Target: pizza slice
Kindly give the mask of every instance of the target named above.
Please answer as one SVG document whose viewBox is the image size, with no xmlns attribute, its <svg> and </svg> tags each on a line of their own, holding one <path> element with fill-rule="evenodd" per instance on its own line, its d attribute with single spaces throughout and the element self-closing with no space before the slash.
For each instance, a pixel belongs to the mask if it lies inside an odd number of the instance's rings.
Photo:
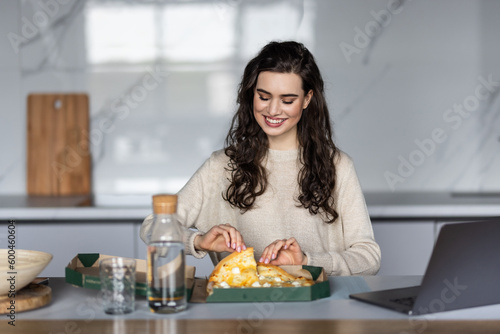
<svg viewBox="0 0 500 334">
<path fill-rule="evenodd" d="M 240 252 L 233 252 L 218 263 L 209 278 L 209 285 L 216 287 L 248 287 L 250 286 L 259 279 L 257 273 L 257 265 L 254 256 L 254 252 L 252 247 L 250 247 L 245 250 Z"/>
<path fill-rule="evenodd" d="M 302 276 L 297 277 L 289 273 L 280 267 L 271 264 L 257 263 L 257 270 L 259 278 L 259 283 L 266 288 L 269 284 L 273 287 L 282 286 L 287 287 L 294 286 L 298 287 L 301 286 L 309 286 L 314 284 L 313 280 L 307 278 Z"/>
<path fill-rule="evenodd" d="M 277 266 L 268 264 L 260 263 L 258 263 L 257 268 L 259 275 L 260 276 L 281 279 L 279 280 L 286 281 L 290 281 L 295 279 L 296 277 L 290 274 L 281 268 Z"/>
<path fill-rule="evenodd" d="M 297 277 L 287 272 L 278 266 L 261 263 L 256 263 L 254 256 L 254 249 L 250 247 L 241 252 L 234 252 L 229 255 L 218 263 L 209 278 L 207 288 L 209 295 L 214 288 L 229 288 L 234 287 L 238 288 L 247 287 L 290 287 L 309 286 L 314 284 L 313 280 L 302 276 Z"/>
</svg>

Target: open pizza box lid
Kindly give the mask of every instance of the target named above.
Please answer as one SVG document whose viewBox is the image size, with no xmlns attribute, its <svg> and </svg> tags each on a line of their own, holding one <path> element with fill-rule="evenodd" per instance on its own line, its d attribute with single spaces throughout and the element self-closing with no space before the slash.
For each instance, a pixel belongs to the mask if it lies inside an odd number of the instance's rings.
<svg viewBox="0 0 500 334">
<path fill-rule="evenodd" d="M 116 256 L 104 255 L 97 253 L 80 253 L 71 260 L 65 269 L 65 278 L 66 282 L 79 287 L 94 289 L 100 289 L 99 264 L 101 259 L 114 257 Z M 145 259 L 136 259 L 136 295 L 147 296 L 147 284 L 146 279 L 147 265 Z M 186 284 L 188 299 L 190 297 L 194 283 L 195 267 L 191 266 L 186 266 Z"/>
<path fill-rule="evenodd" d="M 314 285 L 301 287 L 284 287 L 230 288 L 226 289 L 222 288 L 216 288 L 212 294 L 208 297 L 207 288 L 208 279 L 204 278 L 195 278 L 192 296 L 189 302 L 198 303 L 233 302 L 275 302 L 298 301 L 309 301 L 317 299 L 330 297 L 330 287 L 328 277 L 325 273 L 323 267 L 292 265 L 288 266 L 281 266 L 282 269 L 295 276 L 304 276 L 304 269 L 308 272 L 315 283 Z"/>
</svg>

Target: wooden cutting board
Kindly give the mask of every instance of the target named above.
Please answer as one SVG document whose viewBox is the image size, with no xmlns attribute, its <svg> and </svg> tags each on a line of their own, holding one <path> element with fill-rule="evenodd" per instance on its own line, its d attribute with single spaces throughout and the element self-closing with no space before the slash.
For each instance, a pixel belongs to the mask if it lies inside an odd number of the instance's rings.
<svg viewBox="0 0 500 334">
<path fill-rule="evenodd" d="M 27 104 L 27 195 L 48 195 L 52 196 L 69 195 L 91 195 L 91 159 L 89 147 L 89 100 L 87 94 L 29 94 Z"/>
<path fill-rule="evenodd" d="M 52 296 L 52 291 L 50 287 L 45 285 L 39 284 L 31 284 L 17 292 L 14 298 L 9 298 L 9 295 L 0 296 L 0 314 L 6 314 L 10 312 L 8 308 L 11 307 L 11 300 L 14 300 L 15 309 L 15 313 L 35 309 L 46 305 L 51 302 Z"/>
</svg>

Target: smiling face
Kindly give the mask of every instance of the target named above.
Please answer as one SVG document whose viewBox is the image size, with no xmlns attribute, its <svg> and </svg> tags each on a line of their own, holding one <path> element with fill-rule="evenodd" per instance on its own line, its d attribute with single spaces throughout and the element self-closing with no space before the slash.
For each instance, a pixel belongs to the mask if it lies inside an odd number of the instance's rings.
<svg viewBox="0 0 500 334">
<path fill-rule="evenodd" d="M 300 76 L 294 73 L 282 73 L 265 71 L 260 73 L 258 77 L 254 93 L 253 104 L 253 111 L 255 119 L 267 136 L 269 143 L 269 148 L 279 150 L 289 150 L 298 148 L 297 129 L 297 125 L 302 115 L 303 110 L 308 106 L 313 94 L 311 90 L 306 94 L 302 88 L 302 80 Z"/>
</svg>

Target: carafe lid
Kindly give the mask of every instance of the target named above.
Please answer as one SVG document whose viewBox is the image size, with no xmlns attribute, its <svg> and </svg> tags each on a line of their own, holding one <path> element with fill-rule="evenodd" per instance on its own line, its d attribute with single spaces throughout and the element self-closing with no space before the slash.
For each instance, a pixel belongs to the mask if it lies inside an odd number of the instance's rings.
<svg viewBox="0 0 500 334">
<path fill-rule="evenodd" d="M 158 195 L 153 195 L 153 210 L 155 214 L 172 214 L 176 212 L 177 200 L 177 195 L 165 194 L 156 194 Z"/>
</svg>

